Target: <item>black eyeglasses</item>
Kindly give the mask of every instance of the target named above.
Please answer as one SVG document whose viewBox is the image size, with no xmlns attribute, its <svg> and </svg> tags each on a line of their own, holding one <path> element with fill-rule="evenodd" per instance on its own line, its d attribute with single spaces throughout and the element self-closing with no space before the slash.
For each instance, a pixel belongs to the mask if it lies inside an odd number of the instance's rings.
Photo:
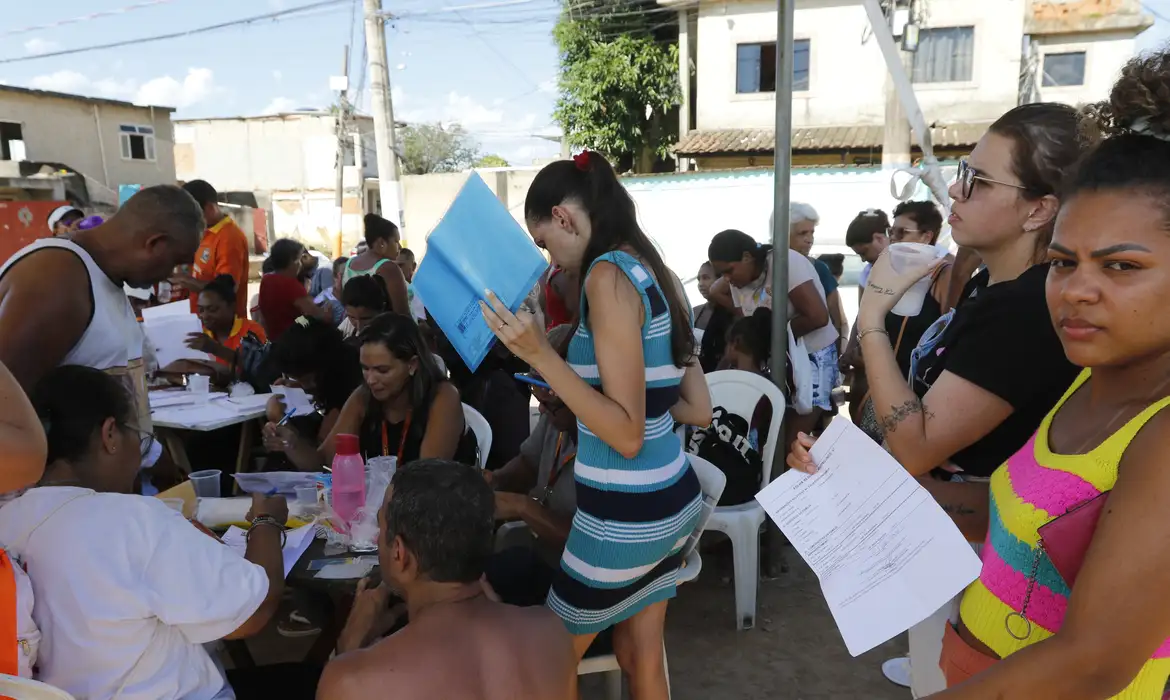
<svg viewBox="0 0 1170 700">
<path fill-rule="evenodd" d="M 125 428 L 138 434 L 140 445 L 140 455 L 145 457 L 150 451 L 154 444 L 155 438 L 153 434 L 129 423 Z"/>
<path fill-rule="evenodd" d="M 1021 190 L 1027 190 L 1028 188 L 1022 185 L 1000 181 L 984 176 L 976 169 L 969 165 L 967 159 L 962 159 L 959 163 L 956 179 L 961 185 L 961 195 L 964 200 L 969 199 L 972 195 L 976 181 L 1005 186 Z"/>
</svg>

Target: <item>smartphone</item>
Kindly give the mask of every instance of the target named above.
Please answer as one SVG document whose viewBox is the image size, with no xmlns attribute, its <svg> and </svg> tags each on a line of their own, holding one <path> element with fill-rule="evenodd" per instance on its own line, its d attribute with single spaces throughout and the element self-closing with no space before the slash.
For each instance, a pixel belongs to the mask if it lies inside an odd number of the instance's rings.
<svg viewBox="0 0 1170 700">
<path fill-rule="evenodd" d="M 523 373 L 514 373 L 514 378 L 520 381 L 528 384 L 546 389 L 551 391 L 551 387 L 546 382 Z"/>
</svg>

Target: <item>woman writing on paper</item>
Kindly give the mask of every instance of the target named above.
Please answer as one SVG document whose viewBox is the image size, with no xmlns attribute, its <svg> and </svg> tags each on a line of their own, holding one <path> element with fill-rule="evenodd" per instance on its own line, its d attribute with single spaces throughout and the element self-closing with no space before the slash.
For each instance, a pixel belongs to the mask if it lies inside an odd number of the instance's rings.
<svg viewBox="0 0 1170 700">
<path fill-rule="evenodd" d="M 1170 522 L 1163 516 L 1170 487 L 1166 458 L 1170 444 L 1170 326 L 1162 309 L 1170 288 L 1170 98 L 1170 54 L 1164 52 L 1133 60 L 1124 68 L 1108 102 L 1095 108 L 1108 138 L 1083 161 L 1064 188 L 1064 201 L 1049 250 L 1046 303 L 1068 359 L 1085 368 L 1029 442 L 994 473 L 991 482 L 993 521 L 980 578 L 963 595 L 959 627 L 948 629 L 941 663 L 951 689 L 934 697 L 950 700 L 1059 698 L 1063 700 L 1157 700 L 1163 697 L 1170 671 L 1170 609 L 1164 601 L 1170 583 Z M 1084 514 L 1100 514 L 1096 523 Z"/>
<path fill-rule="evenodd" d="M 119 380 L 89 367 L 66 365 L 51 371 L 38 383 L 32 401 L 48 435 L 47 465 L 37 485 L 0 509 L 0 539 L 24 564 L 36 593 L 33 616 L 44 636 L 40 645 L 39 678 L 81 698 L 222 698 L 234 696 L 223 671 L 202 645 L 222 639 L 242 639 L 261 632 L 279 607 L 285 583 L 280 541 L 288 510 L 283 497 L 253 496 L 249 518 L 253 523 L 244 557 L 199 530 L 160 500 L 130 494 L 150 434 L 139 429 L 132 397 Z M 286 666 L 265 668 L 267 690 L 283 697 L 310 697 L 315 675 Z M 236 698 L 272 697 L 245 690 L 236 685 Z"/>
<path fill-rule="evenodd" d="M 694 350 L 694 340 L 682 287 L 637 224 L 634 203 L 602 155 L 586 151 L 572 160 L 553 162 L 538 173 L 527 194 L 524 214 L 533 239 L 560 267 L 578 270 L 582 288 L 578 327 L 569 344 L 566 361 L 548 342 L 540 322 L 526 311 L 514 315 L 489 291 L 482 313 L 491 330 L 518 356 L 530 364 L 578 419 L 580 436 L 574 471 L 579 509 L 547 604 L 565 620 L 580 657 L 600 631 L 612 627 L 618 661 L 629 680 L 633 700 L 658 700 L 668 697 L 662 654 L 662 637 L 667 604 L 674 593 L 682 546 L 697 521 L 702 501 L 699 483 L 673 430 L 673 421 L 706 426 L 711 420 L 711 399 Z"/>
<path fill-rule="evenodd" d="M 335 455 L 335 441 L 338 434 L 358 434 L 362 457 L 395 456 L 400 464 L 427 458 L 453 459 L 468 464 L 476 464 L 476 443 L 474 434 L 466 429 L 458 390 L 443 378 L 413 319 L 399 314 L 387 313 L 372 320 L 360 336 L 360 359 L 364 382 L 348 398 L 329 434 L 317 447 L 298 441 L 285 453 L 300 470 L 313 470 L 330 463 Z M 270 422 L 265 428 L 266 439 L 285 437 L 287 429 Z"/>
</svg>

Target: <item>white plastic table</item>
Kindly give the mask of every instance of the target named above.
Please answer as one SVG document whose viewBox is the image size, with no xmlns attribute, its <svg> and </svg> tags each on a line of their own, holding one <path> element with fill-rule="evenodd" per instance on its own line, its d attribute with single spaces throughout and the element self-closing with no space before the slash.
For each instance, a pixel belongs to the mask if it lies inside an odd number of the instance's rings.
<svg viewBox="0 0 1170 700">
<path fill-rule="evenodd" d="M 151 418 L 160 438 L 179 468 L 186 474 L 191 473 L 191 465 L 179 431 L 208 432 L 243 423 L 236 463 L 237 473 L 246 471 L 252 444 L 252 432 L 246 424 L 265 416 L 265 405 L 271 394 L 257 395 L 236 399 L 226 398 L 221 394 L 208 394 L 206 400 L 179 406 L 169 406 L 152 410 Z"/>
</svg>

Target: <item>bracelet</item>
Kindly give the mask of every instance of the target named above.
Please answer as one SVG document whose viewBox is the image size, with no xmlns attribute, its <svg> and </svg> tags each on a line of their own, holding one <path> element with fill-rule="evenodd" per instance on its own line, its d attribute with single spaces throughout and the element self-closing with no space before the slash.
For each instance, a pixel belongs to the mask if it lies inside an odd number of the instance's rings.
<svg viewBox="0 0 1170 700">
<path fill-rule="evenodd" d="M 287 537 L 285 527 L 275 519 L 270 516 L 262 515 L 254 518 L 248 531 L 245 537 L 246 542 L 250 542 L 252 535 L 260 525 L 269 525 L 277 528 L 281 535 L 281 550 L 285 545 Z"/>
<path fill-rule="evenodd" d="M 867 335 L 875 333 L 879 333 L 885 335 L 889 338 L 889 334 L 885 328 L 876 327 L 878 328 L 872 328 L 859 331 L 857 335 L 857 338 L 859 342 Z"/>
</svg>

